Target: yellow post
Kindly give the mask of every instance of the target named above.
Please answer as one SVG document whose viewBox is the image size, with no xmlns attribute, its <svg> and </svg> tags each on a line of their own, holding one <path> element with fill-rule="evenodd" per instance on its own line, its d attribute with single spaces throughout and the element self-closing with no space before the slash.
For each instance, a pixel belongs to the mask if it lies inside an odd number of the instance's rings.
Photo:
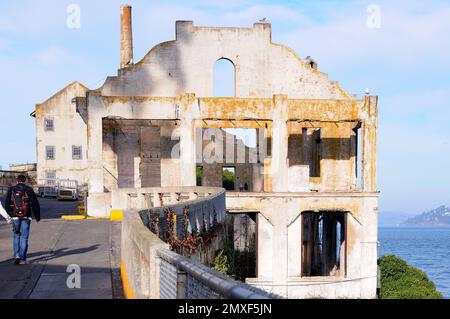
<svg viewBox="0 0 450 319">
<path fill-rule="evenodd" d="M 122 221 L 123 215 L 123 211 L 121 210 L 112 210 L 110 213 L 110 220 L 113 221 Z"/>
</svg>

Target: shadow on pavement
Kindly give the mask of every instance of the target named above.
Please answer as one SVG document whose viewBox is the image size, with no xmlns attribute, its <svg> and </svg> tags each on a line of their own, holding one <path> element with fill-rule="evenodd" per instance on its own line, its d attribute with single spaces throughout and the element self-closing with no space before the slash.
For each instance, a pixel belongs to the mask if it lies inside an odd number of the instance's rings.
<svg viewBox="0 0 450 319">
<path fill-rule="evenodd" d="M 54 251 L 48 252 L 50 251 L 44 251 L 29 253 L 27 256 L 30 264 L 39 262 L 44 261 L 52 260 L 53 259 L 71 255 L 77 255 L 86 253 L 97 249 L 101 246 L 99 244 L 95 244 L 84 248 L 78 248 L 74 249 L 62 248 Z M 13 258 L 0 262 L 0 265 L 9 264 L 13 262 Z M 39 258 L 33 258 L 37 256 Z"/>
<path fill-rule="evenodd" d="M 76 273 L 67 271 L 67 265 L 43 265 L 32 264 L 23 266 L 1 266 L 2 274 L 0 274 L 0 299 L 111 299 L 115 298 L 119 299 L 123 298 L 120 290 L 115 289 L 111 273 L 112 269 L 101 267 L 81 267 L 79 274 L 79 286 L 71 285 L 76 282 L 73 276 Z"/>
</svg>

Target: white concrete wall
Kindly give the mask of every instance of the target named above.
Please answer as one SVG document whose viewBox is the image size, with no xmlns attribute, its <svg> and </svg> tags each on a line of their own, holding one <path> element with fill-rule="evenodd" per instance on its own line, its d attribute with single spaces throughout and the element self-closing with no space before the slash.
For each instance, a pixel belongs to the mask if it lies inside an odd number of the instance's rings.
<svg viewBox="0 0 450 319">
<path fill-rule="evenodd" d="M 37 171 L 38 179 L 46 178 L 46 171 L 56 171 L 56 178 L 63 179 L 73 179 L 78 180 L 79 184 L 88 183 L 87 170 L 87 127 L 80 115 L 76 111 L 75 103 L 72 103 L 72 98 L 85 96 L 88 89 L 78 82 L 74 82 L 48 99 L 44 103 L 36 105 L 36 141 L 37 163 Z M 82 160 L 72 160 L 72 145 L 78 146 L 82 146 Z M 46 117 L 53 117 L 54 121 L 54 131 L 45 131 L 44 121 Z M 46 160 L 46 146 L 55 146 L 55 160 Z"/>
<path fill-rule="evenodd" d="M 275 94 L 285 94 L 291 98 L 340 99 L 346 99 L 350 97 L 341 90 L 338 84 L 329 80 L 327 75 L 312 69 L 299 58 L 295 52 L 288 48 L 271 42 L 271 24 L 257 23 L 251 28 L 227 28 L 195 27 L 191 21 L 176 21 L 176 41 L 165 42 L 156 46 L 139 62 L 134 65 L 121 70 L 117 77 L 109 77 L 100 91 L 106 96 L 177 96 L 187 92 L 194 93 L 200 97 L 213 97 L 214 67 L 215 63 L 218 59 L 227 58 L 235 64 L 236 80 L 236 97 L 250 98 L 254 97 L 263 98 L 268 98 Z"/>
<path fill-rule="evenodd" d="M 371 193 L 320 193 L 316 194 L 306 193 L 293 193 L 289 195 L 285 193 L 259 194 L 229 193 L 227 197 L 227 209 L 239 208 L 245 211 L 258 211 L 257 224 L 258 243 L 257 248 L 257 278 L 248 279 L 248 283 L 286 297 L 291 298 L 376 298 L 377 270 L 377 217 L 378 195 Z M 302 250 L 302 240 L 301 213 L 307 211 L 337 211 L 347 211 L 346 241 L 347 253 L 346 275 L 310 277 L 301 276 Z"/>
</svg>

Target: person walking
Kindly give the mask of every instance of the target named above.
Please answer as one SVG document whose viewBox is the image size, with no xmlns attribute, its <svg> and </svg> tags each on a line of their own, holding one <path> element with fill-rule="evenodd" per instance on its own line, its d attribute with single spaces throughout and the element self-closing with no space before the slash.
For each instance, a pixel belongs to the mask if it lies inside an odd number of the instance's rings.
<svg viewBox="0 0 450 319">
<path fill-rule="evenodd" d="M 11 218 L 7 213 L 3 207 L 3 206 L 0 202 L 0 215 L 9 223 L 7 224 L 11 224 L 12 223 L 12 219 Z"/>
<path fill-rule="evenodd" d="M 26 180 L 26 176 L 20 174 L 17 178 L 17 185 L 13 186 L 9 188 L 5 199 L 5 209 L 12 220 L 13 228 L 13 240 L 14 264 L 19 265 L 27 264 L 27 255 L 30 227 L 32 218 L 33 216 L 38 223 L 40 220 L 40 206 L 36 195 L 31 187 L 25 185 Z"/>
</svg>

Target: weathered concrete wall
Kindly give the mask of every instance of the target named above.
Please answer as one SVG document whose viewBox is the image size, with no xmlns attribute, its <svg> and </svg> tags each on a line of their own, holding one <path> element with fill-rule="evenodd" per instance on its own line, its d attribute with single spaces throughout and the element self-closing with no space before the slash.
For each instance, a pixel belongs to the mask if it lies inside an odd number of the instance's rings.
<svg viewBox="0 0 450 319">
<path fill-rule="evenodd" d="M 118 76 L 108 78 L 101 90 L 103 96 L 178 96 L 189 91 L 201 97 L 213 97 L 213 71 L 215 62 L 219 59 L 224 58 L 229 59 L 235 65 L 236 79 L 236 97 L 249 98 L 257 97 L 268 98 L 275 94 L 286 94 L 293 98 L 336 99 L 346 99 L 350 98 L 339 86 L 336 82 L 329 80 L 327 75 L 313 69 L 302 60 L 289 48 L 271 42 L 271 25 L 266 23 L 255 23 L 252 28 L 224 28 L 198 27 L 194 26 L 192 21 L 176 21 L 176 40 L 162 43 L 153 48 L 141 61 L 120 71 Z"/>
<path fill-rule="evenodd" d="M 23 172 L 36 171 L 37 169 L 37 164 L 35 163 L 28 163 L 26 164 L 11 164 L 9 165 L 9 169 L 10 171 L 19 172 Z"/>
<path fill-rule="evenodd" d="M 179 156 L 172 157 L 172 150 L 178 143 L 176 132 L 176 125 L 171 121 L 153 121 L 109 119 L 103 119 L 103 164 L 104 172 L 103 177 L 105 190 L 113 190 L 119 188 L 173 186 L 179 183 L 181 170 L 180 169 Z"/>
<path fill-rule="evenodd" d="M 159 269 L 157 251 L 159 249 L 168 249 L 169 245 L 163 242 L 144 225 L 137 211 L 131 212 L 124 212 L 122 225 L 121 262 L 121 270 L 125 293 L 128 299 L 140 299 L 159 298 Z"/>
<path fill-rule="evenodd" d="M 375 191 L 376 127 L 376 98 L 368 97 L 364 100 L 352 101 L 316 100 L 295 100 L 282 96 L 276 96 L 272 99 L 197 99 L 189 94 L 174 98 L 116 97 L 104 97 L 92 91 L 89 95 L 89 124 L 88 122 L 90 176 L 100 176 L 91 181 L 91 192 L 98 193 L 104 191 L 102 162 L 103 154 L 101 125 L 103 117 L 113 117 L 140 120 L 176 121 L 180 131 L 180 159 L 174 161 L 174 175 L 180 177 L 167 179 L 180 185 L 191 186 L 195 185 L 196 149 L 196 128 L 265 128 L 272 152 L 264 161 L 264 191 L 302 191 L 308 189 L 322 191 L 346 191 L 355 189 L 356 172 L 355 165 L 355 141 L 353 129 L 362 123 L 363 149 L 362 159 L 363 167 L 363 188 L 367 191 Z M 321 130 L 321 155 L 319 171 L 320 175 L 316 177 L 304 178 L 308 175 L 303 167 L 290 166 L 290 161 L 296 164 L 295 149 L 289 151 L 289 137 L 298 134 L 295 130 L 290 132 L 291 127 L 310 125 Z M 220 167 L 214 166 L 204 167 L 204 173 L 219 176 Z M 221 182 L 212 180 L 211 185 L 220 186 Z M 176 186 L 172 184 L 164 184 L 168 186 Z M 302 122 L 306 124 L 295 124 Z"/>
<path fill-rule="evenodd" d="M 315 298 L 319 297 L 334 298 L 375 298 L 377 281 L 377 224 L 378 194 L 357 192 L 343 193 L 327 193 L 323 192 L 315 194 L 301 193 L 231 193 L 227 194 L 227 210 L 259 212 L 257 216 L 257 278 L 250 279 L 246 282 L 288 298 Z M 301 213 L 308 211 L 336 211 L 347 212 L 345 273 L 337 276 L 302 277 L 302 240 Z"/>
<path fill-rule="evenodd" d="M 46 178 L 46 171 L 56 171 L 56 178 L 63 179 L 76 179 L 81 185 L 88 182 L 87 170 L 88 166 L 87 153 L 88 147 L 87 143 L 86 124 L 76 110 L 76 104 L 71 102 L 73 98 L 85 96 L 88 89 L 78 82 L 74 82 L 41 104 L 36 105 L 35 115 L 36 117 L 36 136 L 37 170 L 37 178 L 42 179 Z M 82 146 L 82 160 L 77 160 L 72 159 L 72 146 Z M 46 146 L 55 146 L 55 160 L 46 160 Z M 46 117 L 50 117 L 54 119 L 54 131 L 46 131 L 44 122 Z"/>
<path fill-rule="evenodd" d="M 110 210 L 125 203 L 115 195 L 123 187 L 160 186 L 194 186 L 196 182 L 197 151 L 204 148 L 196 144 L 197 130 L 208 128 L 242 128 L 264 130 L 269 153 L 257 164 L 239 164 L 233 159 L 238 179 L 235 185 L 247 182 L 250 189 L 261 193 L 230 194 L 228 206 L 237 210 L 258 211 L 258 278 L 251 282 L 289 297 L 349 297 L 372 298 L 376 290 L 376 211 L 378 198 L 376 180 L 377 124 L 377 97 L 368 96 L 360 100 L 350 96 L 324 74 L 316 71 L 316 64 L 307 65 L 289 48 L 271 43 L 271 28 L 269 24 L 257 23 L 251 28 L 223 28 L 195 27 L 191 21 L 178 21 L 176 25 L 176 40 L 162 43 L 155 47 L 138 63 L 130 64 L 131 18 L 123 15 L 122 64 L 117 76 L 109 77 L 100 89 L 91 92 L 76 82 L 36 108 L 38 145 L 38 170 L 41 176 L 46 169 L 56 169 L 63 178 L 89 178 L 88 213 L 93 216 L 107 216 Z M 301 278 L 301 212 L 322 210 L 348 212 L 346 277 Z M 213 98 L 213 66 L 221 58 L 229 59 L 235 66 L 235 98 Z M 222 186 L 222 167 L 230 163 L 203 164 L 204 185 Z M 68 141 L 81 144 L 90 157 L 76 163 L 60 154 L 72 154 L 65 150 Z M 55 132 L 42 132 L 43 115 L 56 113 Z M 174 128 L 178 128 L 179 156 L 170 156 Z M 45 145 L 56 145 L 56 161 L 45 161 Z M 362 166 L 361 187 L 357 190 L 356 173 L 358 159 Z M 356 132 L 359 128 L 362 141 L 362 156 L 358 158 Z M 123 123 L 116 127 L 104 126 L 105 118 Z M 65 132 L 57 135 L 59 122 L 64 123 Z M 76 96 L 78 113 L 74 113 L 75 106 L 69 102 Z M 138 201 L 146 200 L 137 194 Z"/>
<path fill-rule="evenodd" d="M 311 127 L 311 123 L 306 123 L 290 122 L 288 126 L 289 134 L 289 146 L 288 155 L 290 172 L 295 168 L 304 172 L 297 173 L 306 175 L 303 180 L 296 180 L 295 182 L 303 184 L 305 190 L 336 191 L 346 191 L 356 189 L 356 157 L 357 149 L 355 133 L 353 129 L 359 125 L 357 121 L 350 123 L 322 123 L 316 127 Z"/>
<path fill-rule="evenodd" d="M 105 191 L 110 191 L 118 188 L 143 187 L 175 186 L 179 184 L 181 172 L 180 163 L 177 147 L 179 148 L 179 138 L 176 124 L 172 121 L 158 121 L 103 119 L 103 175 Z M 261 189 L 260 185 L 262 180 L 260 165 L 256 163 L 256 149 L 247 147 L 233 135 L 218 129 L 214 132 L 223 136 L 222 150 L 217 150 L 217 154 L 224 156 L 218 162 L 210 164 L 202 155 L 216 152 L 215 147 L 208 138 L 203 139 L 203 147 L 196 148 L 197 166 L 203 166 L 202 186 L 222 187 L 222 167 L 232 167 L 236 168 L 235 190 L 239 190 L 240 185 L 248 185 L 250 192 L 254 184 Z M 198 132 L 197 138 L 202 139 L 202 131 L 201 128 Z M 227 153 L 228 146 L 233 148 L 232 154 Z"/>
<path fill-rule="evenodd" d="M 165 243 L 145 227 L 136 211 L 126 211 L 122 225 L 122 251 L 121 274 L 126 299 L 253 299 L 264 299 L 276 297 L 266 293 L 264 291 L 235 280 L 223 274 L 219 273 L 200 263 L 170 251 Z"/>
<path fill-rule="evenodd" d="M 223 246 L 223 241 L 215 239 L 209 245 L 204 237 L 204 245 L 208 247 L 202 247 L 202 251 L 194 253 L 191 257 L 186 258 L 169 251 L 170 246 L 143 224 L 150 223 L 151 217 L 147 215 L 145 211 L 127 210 L 123 214 L 121 252 L 122 256 L 121 273 L 126 297 L 131 299 L 166 298 L 194 299 L 201 298 L 237 298 L 241 299 L 254 298 L 268 298 L 270 295 L 221 274 L 196 261 L 200 260 L 204 262 L 211 259 L 215 249 Z M 189 207 L 188 221 L 191 221 L 187 227 L 188 233 L 176 229 L 176 234 L 182 238 L 192 234 L 196 223 L 199 228 L 203 222 L 207 229 L 211 229 L 215 221 L 211 218 L 215 215 L 217 223 L 225 223 L 225 192 L 219 188 L 196 187 L 184 188 L 169 188 L 177 193 L 197 193 L 206 192 L 202 198 L 182 202 L 175 205 L 167 205 L 163 203 L 163 207 L 151 209 L 151 212 L 158 214 L 169 209 L 174 211 L 176 215 L 176 226 L 183 215 L 185 207 Z M 157 191 L 165 191 L 160 188 L 143 188 L 131 190 L 121 190 L 112 195 L 118 198 L 139 194 L 151 194 Z M 146 205 L 142 203 L 134 202 L 135 207 Z M 216 237 L 222 236 L 219 231 Z"/>
</svg>

